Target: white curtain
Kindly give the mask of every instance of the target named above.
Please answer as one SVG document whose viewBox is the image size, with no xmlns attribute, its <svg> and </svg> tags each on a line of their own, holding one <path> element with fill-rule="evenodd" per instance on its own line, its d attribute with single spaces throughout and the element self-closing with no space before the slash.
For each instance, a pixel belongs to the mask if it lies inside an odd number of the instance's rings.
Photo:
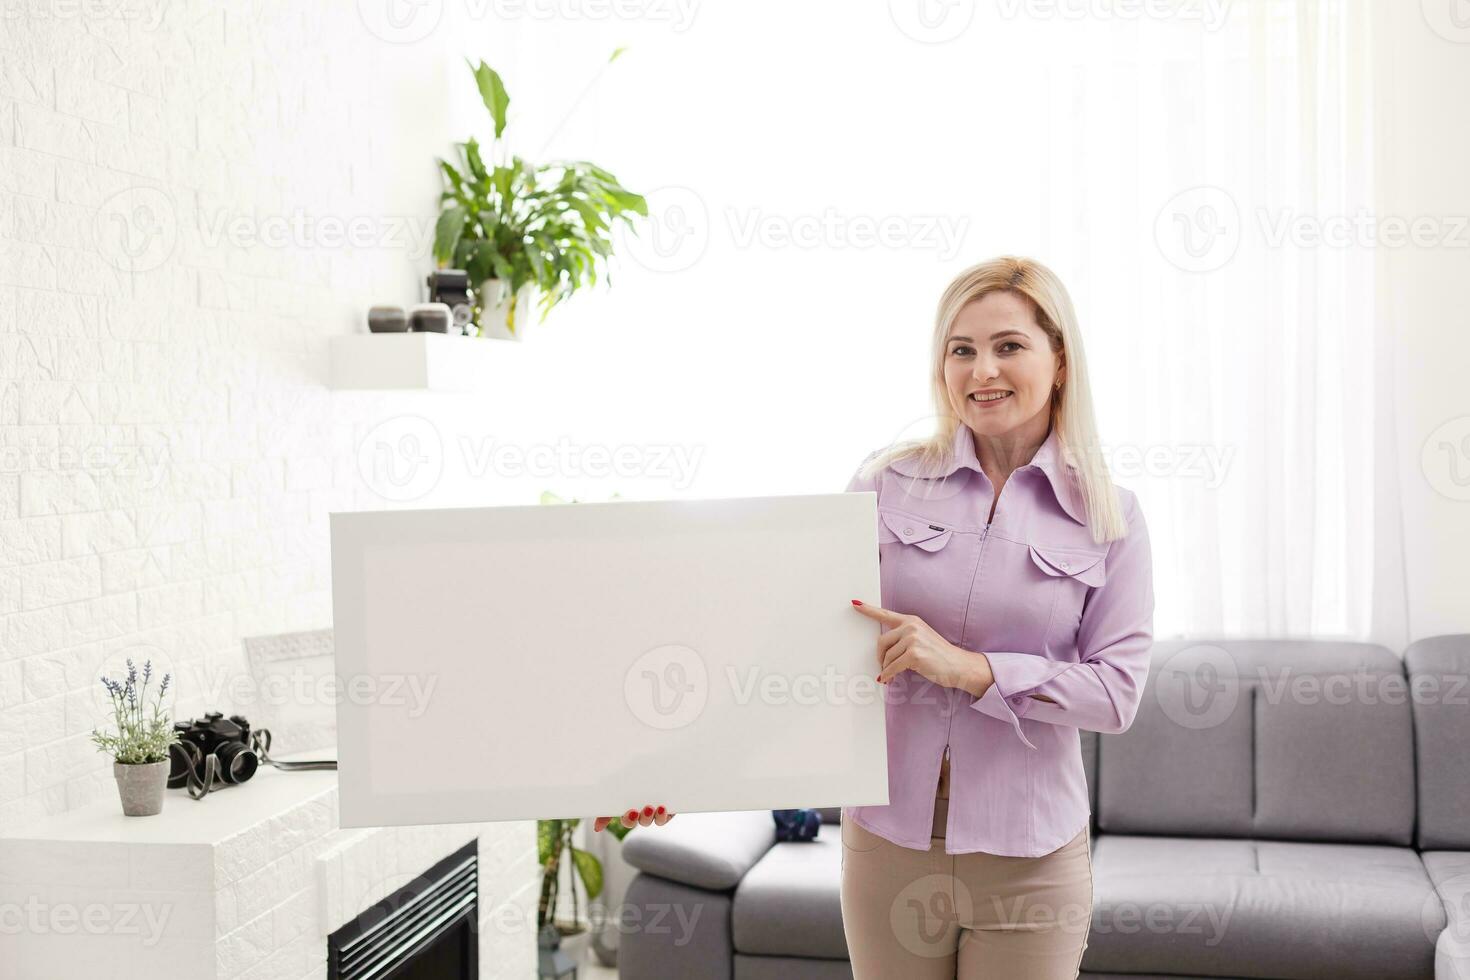
<svg viewBox="0 0 1470 980">
<path fill-rule="evenodd" d="M 527 155 L 590 157 L 651 197 L 654 225 L 622 254 L 611 292 L 571 302 L 548 321 L 542 364 L 526 375 L 527 388 L 559 394 L 517 422 L 525 433 L 575 430 L 607 442 L 683 443 L 701 454 L 691 486 L 609 484 L 584 496 L 835 492 L 867 451 L 929 424 L 925 380 L 934 301 L 961 267 L 1002 252 L 1034 255 L 1061 273 L 1079 307 L 1105 445 L 1117 480 L 1141 495 L 1156 554 L 1157 635 L 1334 636 L 1400 644 L 1402 582 L 1380 552 L 1395 545 L 1396 502 L 1376 496 L 1374 475 L 1392 454 L 1382 426 L 1371 241 L 1373 121 L 1365 5 L 1353 0 L 1179 0 L 1174 5 L 1088 2 L 788 4 L 763 2 L 644 7 L 643 17 L 520 18 L 496 32 L 468 30 L 467 51 L 505 67 L 516 148 Z M 630 47 L 585 93 L 586 82 L 620 43 Z"/>
</svg>

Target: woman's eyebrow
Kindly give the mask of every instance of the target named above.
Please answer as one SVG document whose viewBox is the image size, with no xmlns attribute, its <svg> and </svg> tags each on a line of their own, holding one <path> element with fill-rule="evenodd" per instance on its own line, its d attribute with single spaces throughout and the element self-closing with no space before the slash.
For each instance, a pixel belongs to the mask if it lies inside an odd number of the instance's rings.
<svg viewBox="0 0 1470 980">
<path fill-rule="evenodd" d="M 993 333 L 989 339 L 994 340 L 1005 336 L 1012 335 L 1023 337 L 1027 336 L 1024 331 L 1016 329 L 1007 329 Z M 973 342 L 973 338 L 963 335 L 954 335 L 948 338 L 949 341 L 961 340 L 969 342 Z"/>
</svg>

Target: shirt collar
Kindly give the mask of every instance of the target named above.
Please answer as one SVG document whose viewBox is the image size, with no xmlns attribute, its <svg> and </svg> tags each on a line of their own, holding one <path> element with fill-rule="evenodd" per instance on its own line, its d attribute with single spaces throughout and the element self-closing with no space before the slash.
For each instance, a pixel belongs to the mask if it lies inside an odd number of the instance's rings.
<svg viewBox="0 0 1470 980">
<path fill-rule="evenodd" d="M 1045 476 L 1061 508 L 1077 523 L 1087 525 L 1085 507 L 1073 480 L 1064 473 L 1066 467 L 1062 460 L 1062 444 L 1054 425 L 1029 462 L 1017 468 L 1015 473 L 1030 468 L 1039 469 Z M 963 466 L 985 475 L 976 455 L 972 429 L 963 423 L 957 423 L 948 459 L 937 466 L 923 468 L 916 457 L 900 459 L 890 464 L 891 468 L 902 475 L 915 478 L 937 478 L 949 476 Z"/>
</svg>

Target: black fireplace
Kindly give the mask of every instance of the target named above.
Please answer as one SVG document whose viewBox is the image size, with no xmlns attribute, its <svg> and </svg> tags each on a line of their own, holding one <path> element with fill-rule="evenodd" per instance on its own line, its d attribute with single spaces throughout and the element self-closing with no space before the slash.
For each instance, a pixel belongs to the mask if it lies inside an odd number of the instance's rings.
<svg viewBox="0 0 1470 980">
<path fill-rule="evenodd" d="M 477 842 L 473 840 L 417 878 L 369 908 L 328 937 L 328 980 L 475 980 L 478 976 L 478 909 Z"/>
</svg>

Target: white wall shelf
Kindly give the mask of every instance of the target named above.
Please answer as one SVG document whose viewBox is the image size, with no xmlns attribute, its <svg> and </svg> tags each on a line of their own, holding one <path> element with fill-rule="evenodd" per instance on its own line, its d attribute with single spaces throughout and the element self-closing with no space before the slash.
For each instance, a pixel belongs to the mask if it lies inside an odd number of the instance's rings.
<svg viewBox="0 0 1470 980">
<path fill-rule="evenodd" d="M 331 389 L 374 390 L 478 391 L 489 388 L 496 371 L 515 359 L 522 345 L 516 341 L 422 332 L 356 334 L 330 337 L 330 385 Z"/>
</svg>

